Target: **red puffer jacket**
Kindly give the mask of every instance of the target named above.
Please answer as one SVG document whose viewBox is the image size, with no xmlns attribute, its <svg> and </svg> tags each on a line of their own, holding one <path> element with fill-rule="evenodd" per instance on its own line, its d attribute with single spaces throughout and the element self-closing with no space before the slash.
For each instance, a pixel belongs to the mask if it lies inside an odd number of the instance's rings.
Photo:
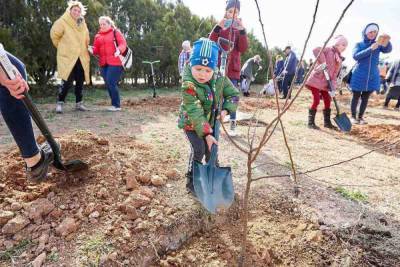
<svg viewBox="0 0 400 267">
<path fill-rule="evenodd" d="M 234 28 L 232 32 L 231 38 L 229 38 L 230 34 L 230 28 L 223 29 L 218 25 L 216 25 L 211 33 L 209 37 L 210 40 L 217 42 L 219 36 L 226 39 L 230 39 L 230 41 L 234 42 L 234 47 L 228 58 L 228 68 L 227 77 L 238 80 L 240 79 L 241 63 L 241 58 L 240 60 L 241 53 L 243 53 L 247 50 L 248 46 L 248 39 L 245 30 L 240 31 Z M 222 47 L 225 49 L 228 49 L 228 47 L 223 45 Z"/>
<path fill-rule="evenodd" d="M 320 90 L 328 91 L 328 83 L 324 75 L 323 71 L 318 70 L 319 65 L 326 63 L 327 69 L 334 88 L 332 89 L 336 89 L 337 85 L 337 77 L 339 72 L 341 68 L 342 61 L 340 53 L 333 47 L 326 47 L 321 53 L 317 60 L 316 66 L 309 77 L 306 83 L 306 86 L 310 86 L 316 88 Z M 319 53 L 322 47 L 318 47 L 313 50 L 313 53 L 316 57 Z"/>
<path fill-rule="evenodd" d="M 115 30 L 115 34 L 118 45 L 118 48 L 121 53 L 122 54 L 127 48 L 126 40 L 125 39 L 120 31 L 116 29 L 111 28 L 111 29 L 105 32 L 99 31 L 96 35 L 94 40 L 93 49 L 93 54 L 99 56 L 99 65 L 102 67 L 107 65 L 114 66 L 122 66 L 120 58 L 114 56 L 116 50 L 114 42 L 114 30 Z"/>
</svg>

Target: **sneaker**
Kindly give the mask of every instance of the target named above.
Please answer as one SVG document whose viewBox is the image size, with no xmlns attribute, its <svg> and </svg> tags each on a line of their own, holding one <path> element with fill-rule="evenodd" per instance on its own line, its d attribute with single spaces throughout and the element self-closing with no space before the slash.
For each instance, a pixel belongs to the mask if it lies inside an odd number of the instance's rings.
<svg viewBox="0 0 400 267">
<path fill-rule="evenodd" d="M 113 112 L 120 111 L 121 111 L 121 108 L 119 107 L 112 106 L 108 108 L 107 107 L 107 111 Z"/>
<path fill-rule="evenodd" d="M 382 108 L 383 109 L 388 110 L 389 108 L 389 107 L 384 105 Z"/>
<path fill-rule="evenodd" d="M 360 121 L 357 119 L 353 117 L 350 119 L 350 120 L 352 124 L 360 124 Z"/>
<path fill-rule="evenodd" d="M 63 106 L 64 102 L 60 101 L 58 101 L 56 107 L 56 113 L 60 114 L 63 113 Z"/>
<path fill-rule="evenodd" d="M 359 118 L 359 124 L 362 125 L 368 124 L 363 118 Z"/>
<path fill-rule="evenodd" d="M 84 106 L 83 103 L 84 102 L 80 102 L 76 103 L 76 105 L 75 109 L 78 111 L 90 111 L 90 109 Z"/>
<path fill-rule="evenodd" d="M 36 183 L 38 183 L 46 179 L 48 173 L 49 165 L 53 163 L 54 157 L 53 151 L 51 149 L 50 145 L 46 142 L 40 145 L 40 150 L 41 158 L 39 162 L 34 166 L 32 167 L 28 167 L 25 165 L 27 177 L 29 181 Z"/>
<path fill-rule="evenodd" d="M 229 129 L 228 134 L 232 137 L 233 137 L 237 136 L 236 129 L 236 122 L 235 120 L 231 120 L 230 123 L 230 131 Z"/>
</svg>

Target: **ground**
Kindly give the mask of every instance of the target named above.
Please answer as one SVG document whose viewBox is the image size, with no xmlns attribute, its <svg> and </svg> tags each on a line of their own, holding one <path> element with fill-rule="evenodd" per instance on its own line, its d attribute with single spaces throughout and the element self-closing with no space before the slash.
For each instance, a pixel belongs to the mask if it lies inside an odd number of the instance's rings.
<svg viewBox="0 0 400 267">
<path fill-rule="evenodd" d="M 33 266 L 110 266 L 237 266 L 240 253 L 241 213 L 242 196 L 246 180 L 246 156 L 236 149 L 223 133 L 220 142 L 220 164 L 232 166 L 237 198 L 231 209 L 217 216 L 209 215 L 185 190 L 185 172 L 189 147 L 182 133 L 175 125 L 180 101 L 179 92 L 175 89 L 162 89 L 156 99 L 151 98 L 151 90 L 129 90 L 123 92 L 123 112 L 111 113 L 105 111 L 108 100 L 104 91 L 96 90 L 88 91 L 85 96 L 91 111 L 83 113 L 74 111 L 71 95 L 64 114 L 55 114 L 53 99 L 41 99 L 36 102 L 62 148 L 62 155 L 65 160 L 82 159 L 90 165 L 89 170 L 67 175 L 52 169 L 49 180 L 39 185 L 27 183 L 19 154 L 4 124 L 0 120 L 0 228 L 0 266 L 25 266 L 32 262 Z M 300 193 L 297 198 L 293 192 L 294 182 L 288 178 L 272 178 L 254 182 L 250 199 L 247 266 L 396 266 L 400 257 L 400 177 L 398 172 L 400 149 L 399 136 L 399 111 L 381 109 L 383 97 L 374 95 L 366 116 L 369 125 L 354 127 L 350 135 L 322 128 L 318 131 L 307 129 L 306 122 L 310 93 L 305 90 L 283 119 L 297 171 L 302 172 L 349 159 L 368 152 L 373 149 L 377 150 L 351 162 L 299 176 Z M 282 141 L 282 131 L 278 128 L 254 165 L 254 177 L 290 173 L 287 151 Z M 265 126 L 276 113 L 276 106 L 273 99 L 259 98 L 254 94 L 249 98 L 242 99 L 240 111 L 250 115 L 257 111 L 261 126 Z M 249 121 L 241 121 L 238 126 L 240 134 L 236 139 L 241 146 L 246 146 Z M 344 111 L 348 113 L 349 92 L 338 98 Z M 318 112 L 316 123 L 322 127 L 322 112 Z M 263 127 L 257 127 L 257 135 L 262 134 Z"/>
</svg>

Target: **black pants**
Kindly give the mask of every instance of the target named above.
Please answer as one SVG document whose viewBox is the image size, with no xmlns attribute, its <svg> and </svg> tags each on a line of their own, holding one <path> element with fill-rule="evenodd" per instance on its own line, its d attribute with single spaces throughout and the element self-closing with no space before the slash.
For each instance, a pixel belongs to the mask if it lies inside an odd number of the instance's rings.
<svg viewBox="0 0 400 267">
<path fill-rule="evenodd" d="M 358 118 L 363 118 L 363 116 L 367 107 L 369 98 L 372 92 L 357 92 L 353 91 L 353 97 L 351 103 L 351 107 L 352 117 L 355 118 L 356 118 L 357 112 L 357 107 L 360 99 L 361 97 L 361 101 Z"/>
<path fill-rule="evenodd" d="M 69 76 L 67 81 L 63 80 L 61 85 L 59 89 L 58 97 L 58 101 L 64 102 L 69 90 L 75 80 L 75 89 L 76 103 L 78 103 L 82 101 L 82 95 L 84 79 L 84 70 L 81 63 L 79 59 L 78 59 L 76 63 Z"/>
<path fill-rule="evenodd" d="M 190 143 L 191 150 L 189 158 L 188 167 L 188 173 L 191 173 L 193 170 L 194 161 L 201 162 L 202 162 L 203 158 L 206 157 L 206 161 L 208 161 L 210 156 L 210 152 L 208 149 L 207 144 L 204 138 L 200 138 L 196 133 L 195 131 L 185 131 L 185 135 L 187 136 L 188 140 Z"/>
<path fill-rule="evenodd" d="M 282 82 L 282 87 L 283 97 L 287 97 L 290 87 L 292 83 L 293 79 L 295 75 L 293 74 L 286 74 Z M 289 94 L 289 98 L 291 97 Z"/>
<path fill-rule="evenodd" d="M 387 107 L 388 107 L 389 103 L 391 99 L 396 99 L 398 100 L 396 106 L 396 108 L 399 108 L 400 106 L 400 86 L 394 86 L 392 87 L 391 87 L 386 97 L 384 106 Z"/>
</svg>

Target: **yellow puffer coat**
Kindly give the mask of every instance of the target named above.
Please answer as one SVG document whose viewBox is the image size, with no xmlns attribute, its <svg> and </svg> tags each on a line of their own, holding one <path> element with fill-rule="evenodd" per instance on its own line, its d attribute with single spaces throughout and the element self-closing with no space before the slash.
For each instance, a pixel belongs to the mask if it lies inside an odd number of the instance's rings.
<svg viewBox="0 0 400 267">
<path fill-rule="evenodd" d="M 64 80 L 67 80 L 76 62 L 79 58 L 85 73 L 85 78 L 86 84 L 90 82 L 89 72 L 90 68 L 90 56 L 87 49 L 90 41 L 89 32 L 85 20 L 78 26 L 76 21 L 71 16 L 69 11 L 66 11 L 53 25 L 50 32 L 50 36 L 53 43 L 57 50 L 57 65 L 58 77 Z"/>
</svg>

